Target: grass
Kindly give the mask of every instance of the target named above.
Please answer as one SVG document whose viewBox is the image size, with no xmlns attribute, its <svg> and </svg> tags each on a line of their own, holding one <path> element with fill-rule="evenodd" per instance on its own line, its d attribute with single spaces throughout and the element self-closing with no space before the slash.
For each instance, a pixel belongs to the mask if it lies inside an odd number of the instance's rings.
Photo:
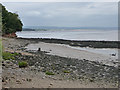
<svg viewBox="0 0 120 90">
<path fill-rule="evenodd" d="M 18 64 L 20 68 L 24 68 L 28 66 L 28 63 L 26 61 L 22 61 L 18 63 Z"/>
<path fill-rule="evenodd" d="M 69 71 L 65 70 L 62 72 L 67 73 L 71 73 Z"/>
<path fill-rule="evenodd" d="M 20 55 L 20 54 L 15 52 L 14 55 L 15 56 Z"/>
<path fill-rule="evenodd" d="M 16 55 L 9 52 L 3 52 L 2 55 L 4 60 L 12 60 L 10 59 L 14 60 L 15 59 L 14 56 Z"/>
<path fill-rule="evenodd" d="M 10 59 L 14 60 L 16 58 L 14 57 L 20 54 L 15 52 L 16 53 L 4 52 L 2 54 L 3 59 L 6 60 L 12 60 Z"/>
<path fill-rule="evenodd" d="M 52 72 L 46 71 L 46 75 L 56 75 Z"/>
<path fill-rule="evenodd" d="M 14 53 L 6 52 L 5 53 L 4 48 L 2 44 L 2 39 L 0 39 L 0 61 L 2 61 L 2 59 L 7 60 L 12 60 L 10 59 L 14 60 L 16 58 L 14 57 L 20 54 L 15 52 Z"/>
</svg>

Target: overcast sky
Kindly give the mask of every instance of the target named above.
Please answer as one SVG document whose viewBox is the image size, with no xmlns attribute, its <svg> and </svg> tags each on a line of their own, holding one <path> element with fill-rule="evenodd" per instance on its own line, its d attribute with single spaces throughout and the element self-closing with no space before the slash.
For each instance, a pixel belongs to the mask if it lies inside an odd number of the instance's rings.
<svg viewBox="0 0 120 90">
<path fill-rule="evenodd" d="M 6 3 L 8 2 L 2 4 L 9 10 L 9 11 L 18 13 L 25 27 L 26 26 L 57 26 L 74 27 L 117 27 L 118 23 L 118 3 L 108 2 L 75 2 L 77 3 L 69 2 L 64 3 L 66 2 L 60 3 L 62 2 L 51 3 L 53 2 L 47 3 L 46 2 L 44 3 L 41 2 L 33 3 L 34 2 L 30 3 L 26 2 L 22 3 L 18 2 L 19 3 Z"/>
</svg>

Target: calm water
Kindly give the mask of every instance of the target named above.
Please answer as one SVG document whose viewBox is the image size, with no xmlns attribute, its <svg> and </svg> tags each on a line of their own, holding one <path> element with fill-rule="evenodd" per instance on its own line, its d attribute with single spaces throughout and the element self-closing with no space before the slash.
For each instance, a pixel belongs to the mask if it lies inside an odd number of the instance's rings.
<svg viewBox="0 0 120 90">
<path fill-rule="evenodd" d="M 60 39 L 75 40 L 100 40 L 113 41 L 117 41 L 118 39 L 118 31 L 116 30 L 48 30 L 46 31 L 26 31 L 18 32 L 16 33 L 18 37 L 27 38 L 55 38 Z"/>
</svg>

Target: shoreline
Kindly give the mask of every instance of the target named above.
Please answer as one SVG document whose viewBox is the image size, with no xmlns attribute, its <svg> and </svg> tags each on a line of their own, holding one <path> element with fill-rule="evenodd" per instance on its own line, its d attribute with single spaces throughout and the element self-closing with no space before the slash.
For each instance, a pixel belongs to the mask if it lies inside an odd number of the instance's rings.
<svg viewBox="0 0 120 90">
<path fill-rule="evenodd" d="M 6 52 L 7 51 L 13 53 L 19 51 L 18 53 L 22 53 L 17 56 L 15 56 L 15 60 L 6 60 L 1 63 L 4 64 L 3 69 L 3 74 L 4 82 L 2 82 L 4 88 L 5 87 L 21 87 L 26 88 L 24 87 L 33 88 L 65 88 L 69 87 L 74 88 L 83 88 L 87 87 L 88 88 L 93 87 L 100 88 L 106 87 L 111 88 L 109 87 L 115 88 L 118 86 L 117 79 L 118 81 L 117 69 L 118 71 L 117 67 L 105 65 L 105 64 L 93 61 L 91 61 L 84 59 L 79 59 L 81 60 L 71 58 L 63 57 L 55 55 L 47 55 L 45 51 L 33 52 L 26 50 L 25 47 L 26 46 L 30 44 L 34 44 L 38 43 L 39 40 L 32 40 L 13 38 L 4 38 L 3 36 L 3 44 Z M 29 66 L 25 68 L 19 68 L 18 66 L 18 62 L 20 61 L 24 61 L 28 62 Z M 46 75 L 46 71 L 52 72 L 56 75 Z M 8 75 L 9 73 L 9 77 Z"/>
</svg>

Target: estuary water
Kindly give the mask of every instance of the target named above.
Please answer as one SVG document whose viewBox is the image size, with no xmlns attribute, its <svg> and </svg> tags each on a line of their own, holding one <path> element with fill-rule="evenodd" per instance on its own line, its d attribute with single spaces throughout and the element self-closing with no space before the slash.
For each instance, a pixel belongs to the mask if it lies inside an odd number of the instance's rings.
<svg viewBox="0 0 120 90">
<path fill-rule="evenodd" d="M 39 31 L 41 30 L 37 31 L 26 31 L 18 32 L 16 33 L 18 37 L 27 38 L 54 38 L 59 39 L 74 40 L 97 40 L 102 41 L 100 40 L 104 41 L 102 40 L 107 41 L 117 41 L 118 39 L 118 31 L 116 30 L 89 30 L 75 29 L 77 30 L 73 29 L 75 30 L 45 30 L 45 31 L 43 30 Z"/>
</svg>

